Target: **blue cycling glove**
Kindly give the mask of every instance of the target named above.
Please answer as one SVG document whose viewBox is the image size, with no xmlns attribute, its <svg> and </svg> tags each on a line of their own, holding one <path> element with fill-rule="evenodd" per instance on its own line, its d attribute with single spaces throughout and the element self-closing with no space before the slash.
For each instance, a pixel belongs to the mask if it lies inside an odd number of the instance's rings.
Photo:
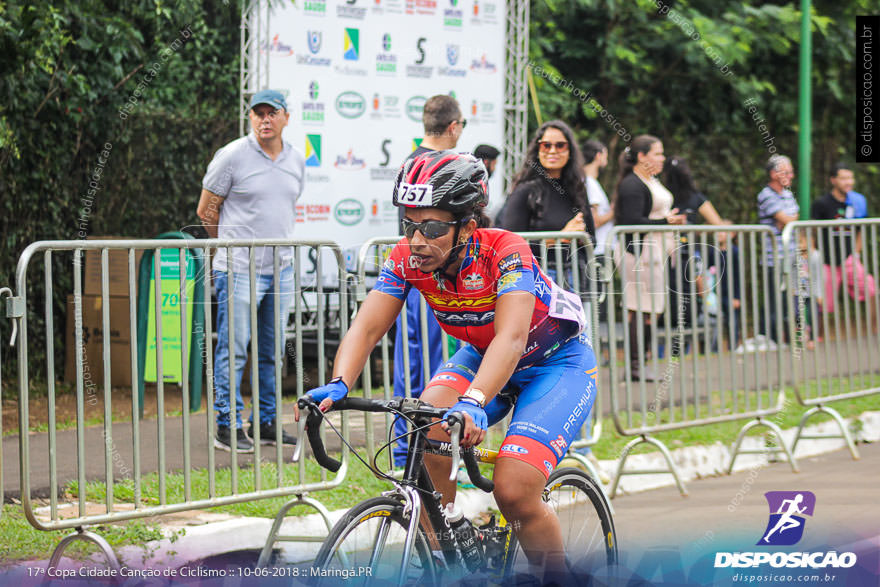
<svg viewBox="0 0 880 587">
<path fill-rule="evenodd" d="M 482 430 L 487 430 L 488 424 L 488 418 L 484 408 L 483 408 L 471 401 L 465 400 L 460 400 L 448 410 L 443 420 L 448 420 L 449 414 L 455 412 L 462 412 L 470 415 L 473 420 L 475 425 Z"/>
<path fill-rule="evenodd" d="M 315 403 L 320 404 L 325 398 L 329 398 L 334 402 L 343 398 L 348 394 L 349 390 L 348 386 L 340 379 L 336 379 L 323 386 L 311 390 L 307 395 L 313 399 Z"/>
</svg>

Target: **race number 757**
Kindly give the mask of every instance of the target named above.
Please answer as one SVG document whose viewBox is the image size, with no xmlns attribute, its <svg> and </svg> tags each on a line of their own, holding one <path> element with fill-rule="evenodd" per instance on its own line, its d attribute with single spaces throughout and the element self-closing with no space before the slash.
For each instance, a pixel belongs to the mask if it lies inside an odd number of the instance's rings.
<svg viewBox="0 0 880 587">
<path fill-rule="evenodd" d="M 417 207 L 430 207 L 432 204 L 432 194 L 433 186 L 429 184 L 413 184 L 401 182 L 398 192 L 398 202 L 404 206 Z"/>
</svg>

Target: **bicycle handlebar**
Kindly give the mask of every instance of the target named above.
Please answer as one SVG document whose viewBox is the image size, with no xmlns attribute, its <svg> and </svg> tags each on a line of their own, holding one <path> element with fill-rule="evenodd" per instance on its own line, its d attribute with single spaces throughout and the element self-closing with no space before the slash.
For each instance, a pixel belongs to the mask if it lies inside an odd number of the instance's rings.
<svg viewBox="0 0 880 587">
<path fill-rule="evenodd" d="M 447 409 L 434 407 L 415 399 L 375 400 L 353 397 L 347 397 L 336 401 L 332 407 L 332 411 L 355 410 L 369 412 L 386 412 L 397 411 L 431 417 L 442 418 L 446 415 Z M 464 415 L 460 412 L 450 413 L 447 421 L 451 436 L 452 452 L 452 466 L 449 481 L 455 481 L 462 457 L 471 482 L 486 493 L 494 491 L 494 481 L 482 476 L 474 451 L 470 449 L 460 450 L 460 436 L 464 423 Z M 331 457 L 327 454 L 319 432 L 320 424 L 325 415 L 310 397 L 301 397 L 297 403 L 299 408 L 307 412 L 306 421 L 306 433 L 316 460 L 321 466 L 333 472 L 337 472 L 341 466 L 341 462 Z"/>
</svg>

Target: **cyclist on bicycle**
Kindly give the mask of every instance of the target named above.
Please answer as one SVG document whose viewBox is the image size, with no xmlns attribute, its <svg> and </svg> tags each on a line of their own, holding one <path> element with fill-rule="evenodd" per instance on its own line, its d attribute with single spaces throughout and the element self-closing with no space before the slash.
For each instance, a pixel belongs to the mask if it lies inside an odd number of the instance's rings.
<svg viewBox="0 0 880 587">
<path fill-rule="evenodd" d="M 324 412 L 348 393 L 378 341 L 390 329 L 411 287 L 419 289 L 445 332 L 467 343 L 431 378 L 420 399 L 465 415 L 462 446 L 475 446 L 485 438 L 487 426 L 497 423 L 513 408 L 513 416 L 494 469 L 495 501 L 514 529 L 535 575 L 543 569 L 546 577 L 566 577 L 565 556 L 558 520 L 541 498 L 545 483 L 590 413 L 596 392 L 597 366 L 591 345 L 583 331 L 585 319 L 579 297 L 561 289 L 541 270 L 525 240 L 509 231 L 486 228 L 487 171 L 473 156 L 438 150 L 406 162 L 397 177 L 393 197 L 394 205 L 406 207 L 402 225 L 405 236 L 394 248 L 377 281 L 337 349 L 332 382 L 309 392 Z M 425 454 L 425 462 L 437 491 L 442 492 L 444 505 L 454 500 L 456 485 L 448 479 L 449 458 Z M 448 440 L 448 433 L 436 426 L 428 436 L 437 440 Z"/>
</svg>

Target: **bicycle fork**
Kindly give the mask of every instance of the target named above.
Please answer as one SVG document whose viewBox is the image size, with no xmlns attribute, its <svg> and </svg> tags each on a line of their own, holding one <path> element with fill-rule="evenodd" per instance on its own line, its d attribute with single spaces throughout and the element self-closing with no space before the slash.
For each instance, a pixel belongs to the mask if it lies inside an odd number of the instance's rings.
<svg viewBox="0 0 880 587">
<path fill-rule="evenodd" d="M 408 487 L 403 487 L 403 491 L 406 499 L 406 505 L 404 509 L 404 517 L 409 510 L 410 518 L 409 526 L 404 546 L 403 558 L 399 577 L 398 581 L 398 585 L 403 585 L 417 535 L 422 506 L 421 498 L 415 488 Z"/>
</svg>

